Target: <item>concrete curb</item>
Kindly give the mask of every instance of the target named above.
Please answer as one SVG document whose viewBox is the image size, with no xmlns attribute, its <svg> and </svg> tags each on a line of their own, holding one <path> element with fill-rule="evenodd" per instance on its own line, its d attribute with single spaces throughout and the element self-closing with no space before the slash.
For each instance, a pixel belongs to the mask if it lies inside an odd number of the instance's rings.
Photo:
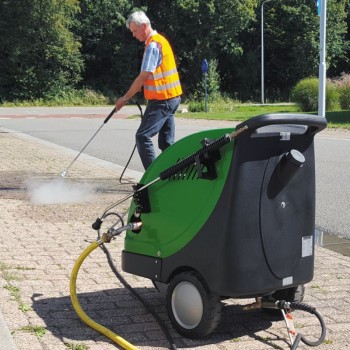
<svg viewBox="0 0 350 350">
<path fill-rule="evenodd" d="M 32 136 L 15 130 L 6 128 L 0 127 L 0 131 L 11 134 L 14 136 L 27 141 L 36 143 L 45 146 L 69 156 L 73 159 L 77 156 L 78 152 L 70 149 L 63 146 L 57 145 L 52 143 Z M 114 171 L 119 174 L 123 173 L 124 168 L 123 166 L 106 161 L 86 154 L 82 153 L 77 160 L 85 162 L 95 166 Z M 143 175 L 143 173 L 130 169 L 126 169 L 125 176 L 135 180 L 135 181 L 139 181 Z M 70 164 L 65 164 L 68 166 Z"/>
<path fill-rule="evenodd" d="M 2 314 L 1 309 L 0 311 L 0 350 L 17 350 L 17 348 L 15 344 L 10 331 Z"/>
</svg>

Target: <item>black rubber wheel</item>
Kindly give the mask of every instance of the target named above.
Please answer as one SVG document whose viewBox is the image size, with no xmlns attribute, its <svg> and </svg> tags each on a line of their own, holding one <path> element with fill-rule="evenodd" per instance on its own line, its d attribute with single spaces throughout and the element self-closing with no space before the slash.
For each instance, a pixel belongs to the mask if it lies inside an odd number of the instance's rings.
<svg viewBox="0 0 350 350">
<path fill-rule="evenodd" d="M 213 332 L 220 322 L 222 305 L 219 297 L 212 294 L 207 287 L 205 282 L 199 274 L 193 271 L 188 271 L 177 275 L 171 280 L 167 289 L 166 300 L 167 310 L 171 321 L 175 329 L 182 335 L 189 338 L 201 338 L 206 336 Z"/>
</svg>

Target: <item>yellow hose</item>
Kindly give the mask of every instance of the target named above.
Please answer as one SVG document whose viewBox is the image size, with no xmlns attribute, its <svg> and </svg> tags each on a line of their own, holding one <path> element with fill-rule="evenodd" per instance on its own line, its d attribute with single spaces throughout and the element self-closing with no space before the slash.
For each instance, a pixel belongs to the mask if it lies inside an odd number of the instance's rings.
<svg viewBox="0 0 350 350">
<path fill-rule="evenodd" d="M 79 317 L 89 326 L 107 337 L 119 345 L 124 349 L 129 350 L 137 350 L 137 348 L 127 341 L 115 333 L 94 321 L 83 311 L 77 297 L 76 288 L 76 284 L 78 272 L 82 264 L 86 257 L 102 243 L 104 243 L 103 240 L 99 240 L 92 243 L 83 251 L 76 261 L 71 274 L 70 283 L 70 295 L 73 306 Z"/>
</svg>

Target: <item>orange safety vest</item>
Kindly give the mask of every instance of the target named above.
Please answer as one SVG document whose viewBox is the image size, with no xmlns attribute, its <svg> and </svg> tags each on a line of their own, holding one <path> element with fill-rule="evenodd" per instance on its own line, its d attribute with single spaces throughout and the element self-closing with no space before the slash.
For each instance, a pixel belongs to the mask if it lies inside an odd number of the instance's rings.
<svg viewBox="0 0 350 350">
<path fill-rule="evenodd" d="M 144 95 L 145 99 L 150 100 L 154 99 L 157 100 L 163 100 L 173 98 L 182 95 L 182 90 L 177 69 L 173 52 L 169 42 L 164 37 L 159 34 L 155 34 L 146 41 L 146 48 L 153 41 L 157 42 L 160 47 L 162 55 L 162 61 L 160 65 L 154 72 L 149 74 L 149 76 L 144 83 Z"/>
</svg>

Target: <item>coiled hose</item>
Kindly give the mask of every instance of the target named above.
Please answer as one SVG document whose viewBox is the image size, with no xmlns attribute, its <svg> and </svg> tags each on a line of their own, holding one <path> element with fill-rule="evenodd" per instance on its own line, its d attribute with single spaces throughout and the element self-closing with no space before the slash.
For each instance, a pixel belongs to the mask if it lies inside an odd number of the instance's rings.
<svg viewBox="0 0 350 350">
<path fill-rule="evenodd" d="M 325 323 L 321 315 L 317 311 L 314 307 L 308 305 L 303 303 L 299 303 L 293 302 L 290 305 L 291 310 L 299 310 L 307 312 L 312 314 L 316 316 L 319 321 L 321 325 L 321 335 L 318 340 L 314 341 L 311 341 L 307 339 L 301 334 L 299 333 L 296 337 L 294 342 L 292 345 L 291 350 L 296 350 L 300 341 L 309 346 L 310 346 L 314 347 L 319 345 L 324 341 L 326 334 L 326 328 Z"/>
<path fill-rule="evenodd" d="M 94 329 L 107 337 L 119 345 L 126 350 L 137 350 L 137 348 L 126 340 L 105 327 L 92 320 L 84 311 L 81 306 L 78 299 L 76 291 L 76 283 L 79 270 L 83 262 L 89 254 L 97 248 L 102 244 L 106 242 L 106 240 L 103 236 L 102 238 L 90 244 L 81 254 L 76 261 L 71 274 L 70 283 L 70 294 L 72 303 L 75 310 L 81 319 L 90 327 Z"/>
</svg>

